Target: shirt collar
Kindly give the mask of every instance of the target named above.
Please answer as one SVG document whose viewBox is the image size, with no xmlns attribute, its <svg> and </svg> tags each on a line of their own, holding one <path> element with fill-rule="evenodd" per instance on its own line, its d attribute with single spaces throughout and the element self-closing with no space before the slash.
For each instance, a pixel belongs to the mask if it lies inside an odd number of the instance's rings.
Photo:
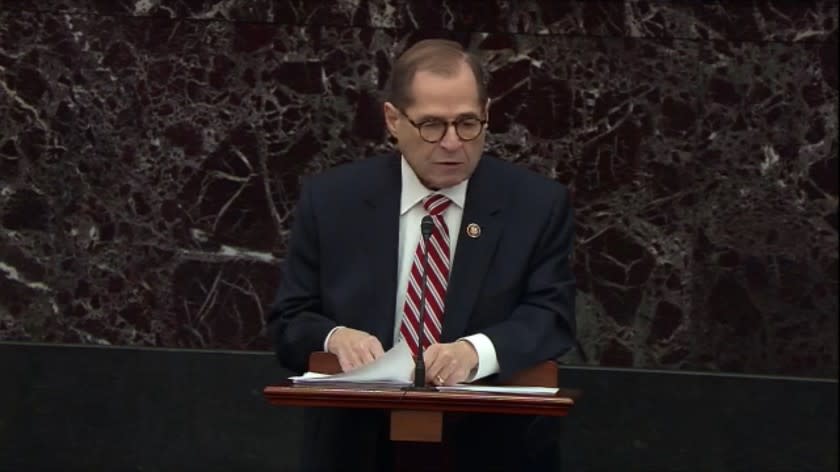
<svg viewBox="0 0 840 472">
<path fill-rule="evenodd" d="M 401 157 L 401 170 L 402 186 L 400 208 L 400 215 L 403 215 L 429 195 L 435 194 L 440 194 L 449 198 L 454 204 L 463 209 L 469 178 L 454 186 L 445 188 L 435 191 L 429 189 L 422 184 L 404 157 Z"/>
</svg>

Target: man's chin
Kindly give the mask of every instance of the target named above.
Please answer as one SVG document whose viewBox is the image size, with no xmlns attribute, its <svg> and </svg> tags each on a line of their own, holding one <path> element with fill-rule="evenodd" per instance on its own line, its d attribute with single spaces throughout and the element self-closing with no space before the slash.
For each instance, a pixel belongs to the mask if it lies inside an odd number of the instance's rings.
<svg viewBox="0 0 840 472">
<path fill-rule="evenodd" d="M 428 182 L 427 187 L 433 190 L 437 190 L 450 187 L 457 185 L 465 180 L 465 176 L 447 176 L 434 179 Z"/>
</svg>

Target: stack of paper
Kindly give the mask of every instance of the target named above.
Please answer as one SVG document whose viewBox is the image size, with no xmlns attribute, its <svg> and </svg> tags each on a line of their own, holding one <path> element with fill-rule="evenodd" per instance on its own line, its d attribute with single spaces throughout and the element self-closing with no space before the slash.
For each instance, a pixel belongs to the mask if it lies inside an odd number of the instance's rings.
<svg viewBox="0 0 840 472">
<path fill-rule="evenodd" d="M 330 385 L 399 386 L 404 386 L 412 384 L 412 375 L 414 368 L 414 362 L 407 344 L 401 341 L 375 361 L 352 371 L 333 375 L 311 372 L 307 372 L 303 375 L 290 377 L 295 384 Z M 495 386 L 459 384 L 453 386 L 437 387 L 438 392 L 478 392 L 504 394 L 535 395 L 555 395 L 559 389 L 554 388 L 519 386 Z"/>
<path fill-rule="evenodd" d="M 373 362 L 352 371 L 343 373 L 330 375 L 311 372 L 307 372 L 301 376 L 289 377 L 295 384 L 320 384 L 343 383 L 366 384 L 380 384 L 400 386 L 412 384 L 411 377 L 414 367 L 414 361 L 406 343 L 400 342 Z"/>
</svg>

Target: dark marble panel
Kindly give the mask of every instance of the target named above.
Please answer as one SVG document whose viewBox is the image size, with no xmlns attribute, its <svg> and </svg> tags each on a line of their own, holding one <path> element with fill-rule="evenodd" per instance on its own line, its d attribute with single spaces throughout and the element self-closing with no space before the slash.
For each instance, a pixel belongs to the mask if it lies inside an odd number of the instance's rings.
<svg viewBox="0 0 840 472">
<path fill-rule="evenodd" d="M 694 203 L 688 200 L 695 177 L 684 166 L 695 153 L 700 104 L 694 92 L 701 85 L 696 43 L 676 40 L 637 40 L 605 38 L 578 45 L 578 56 L 591 62 L 574 78 L 575 103 L 572 135 L 575 149 L 571 179 L 578 221 L 578 248 L 575 256 L 581 299 L 579 306 L 580 336 L 588 353 L 608 365 L 640 365 L 678 367 L 685 362 L 692 341 L 688 331 L 691 300 L 690 282 L 695 267 L 691 259 Z M 570 165 L 560 160 L 558 171 Z"/>
<path fill-rule="evenodd" d="M 621 35 L 623 31 L 623 14 L 624 7 L 621 2 L 606 0 L 599 0 L 587 2 L 571 1 L 534 0 L 519 2 L 487 2 L 479 0 L 460 1 L 456 0 L 427 0 L 411 2 L 399 2 L 396 26 L 401 28 L 442 29 L 461 31 L 499 32 L 533 34 L 598 35 Z"/>
<path fill-rule="evenodd" d="M 25 0 L 5 0 L 7 9 L 47 12 L 65 11 L 80 14 L 152 16 L 170 18 L 259 22 L 300 25 L 348 26 L 518 33 L 709 39 L 803 42 L 823 40 L 837 29 L 838 5 L 836 0 L 819 0 L 799 1 L 786 0 L 718 1 L 608 0 L 578 1 L 531 0 L 514 2 L 473 0 L 376 0 L 357 2 L 330 0 L 315 1 L 299 0 L 116 0 L 54 0 L 43 2 L 32 2 Z"/>
<path fill-rule="evenodd" d="M 798 42 L 816 42 L 824 40 L 838 30 L 838 0 L 795 1 L 791 0 L 759 0 L 727 2 L 723 1 L 702 1 L 681 0 L 677 1 L 633 1 L 625 3 L 625 35 L 632 37 L 651 37 L 717 40 L 734 40 Z"/>
<path fill-rule="evenodd" d="M 531 0 L 512 2 L 501 2 L 478 0 L 420 0 L 416 1 L 394 0 L 349 1 L 331 0 L 314 1 L 308 0 L 124 0 L 107 1 L 71 0 L 53 0 L 46 2 L 31 2 L 24 0 L 7 0 L 8 8 L 44 12 L 69 12 L 79 14 L 150 16 L 176 19 L 217 20 L 263 22 L 294 25 L 355 26 L 385 28 L 556 34 L 621 35 L 623 30 L 623 3 L 615 0 L 574 1 Z"/>
<path fill-rule="evenodd" d="M 257 22 L 175 20 L 163 17 L 1 11 L 0 28 L 0 339 L 247 349 L 266 348 L 262 311 L 271 298 L 301 176 L 387 149 L 376 96 L 397 53 L 417 38 L 444 35 L 480 48 L 493 75 L 489 148 L 494 153 L 571 185 L 579 225 L 575 269 L 580 282 L 580 337 L 589 362 L 594 364 L 837 376 L 837 91 L 836 32 L 820 43 L 798 44 L 595 37 L 289 26 Z"/>
<path fill-rule="evenodd" d="M 1 247 L 11 257 L 5 260 L 4 283 L 17 287 L 18 295 L 4 299 L 4 332 L 24 334 L 24 338 L 62 341 L 181 346 L 264 347 L 262 308 L 273 292 L 284 227 L 294 198 L 296 182 L 311 155 L 297 149 L 320 141 L 334 143 L 318 150 L 323 153 L 340 144 L 326 128 L 311 129 L 319 107 L 297 107 L 288 96 L 320 94 L 320 65 L 315 78 L 306 76 L 312 54 L 297 45 L 309 36 L 269 28 L 272 40 L 267 48 L 261 41 L 267 30 L 259 25 L 195 22 L 178 23 L 166 19 L 62 16 L 28 14 L 11 17 L 4 32 L 3 148 L 12 151 L 3 158 L 10 172 L 3 174 Z M 31 45 L 41 42 L 53 45 L 47 52 Z M 290 50 L 287 63 L 275 60 Z"/>
<path fill-rule="evenodd" d="M 762 365 L 774 365 L 777 372 L 816 375 L 827 365 L 837 366 L 837 292 L 838 286 L 837 179 L 837 88 L 825 74 L 837 68 L 822 61 L 819 49 L 808 45 L 758 44 L 714 41 L 701 47 L 701 61 L 705 64 L 700 148 L 689 168 L 698 176 L 696 190 L 703 203 L 697 205 L 693 258 L 698 269 L 692 281 L 694 335 L 698 340 L 694 354 L 697 365 L 740 366 L 751 371 Z"/>
</svg>

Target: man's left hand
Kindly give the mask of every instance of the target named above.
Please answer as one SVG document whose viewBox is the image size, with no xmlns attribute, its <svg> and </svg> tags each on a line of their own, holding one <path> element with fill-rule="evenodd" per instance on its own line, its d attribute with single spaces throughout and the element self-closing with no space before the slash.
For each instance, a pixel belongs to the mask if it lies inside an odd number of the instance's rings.
<svg viewBox="0 0 840 472">
<path fill-rule="evenodd" d="M 460 340 L 453 343 L 435 344 L 430 345 L 424 352 L 424 360 L 426 367 L 426 382 L 437 385 L 451 385 L 468 380 L 470 373 L 478 366 L 478 355 L 471 343 L 465 340 Z"/>
</svg>

